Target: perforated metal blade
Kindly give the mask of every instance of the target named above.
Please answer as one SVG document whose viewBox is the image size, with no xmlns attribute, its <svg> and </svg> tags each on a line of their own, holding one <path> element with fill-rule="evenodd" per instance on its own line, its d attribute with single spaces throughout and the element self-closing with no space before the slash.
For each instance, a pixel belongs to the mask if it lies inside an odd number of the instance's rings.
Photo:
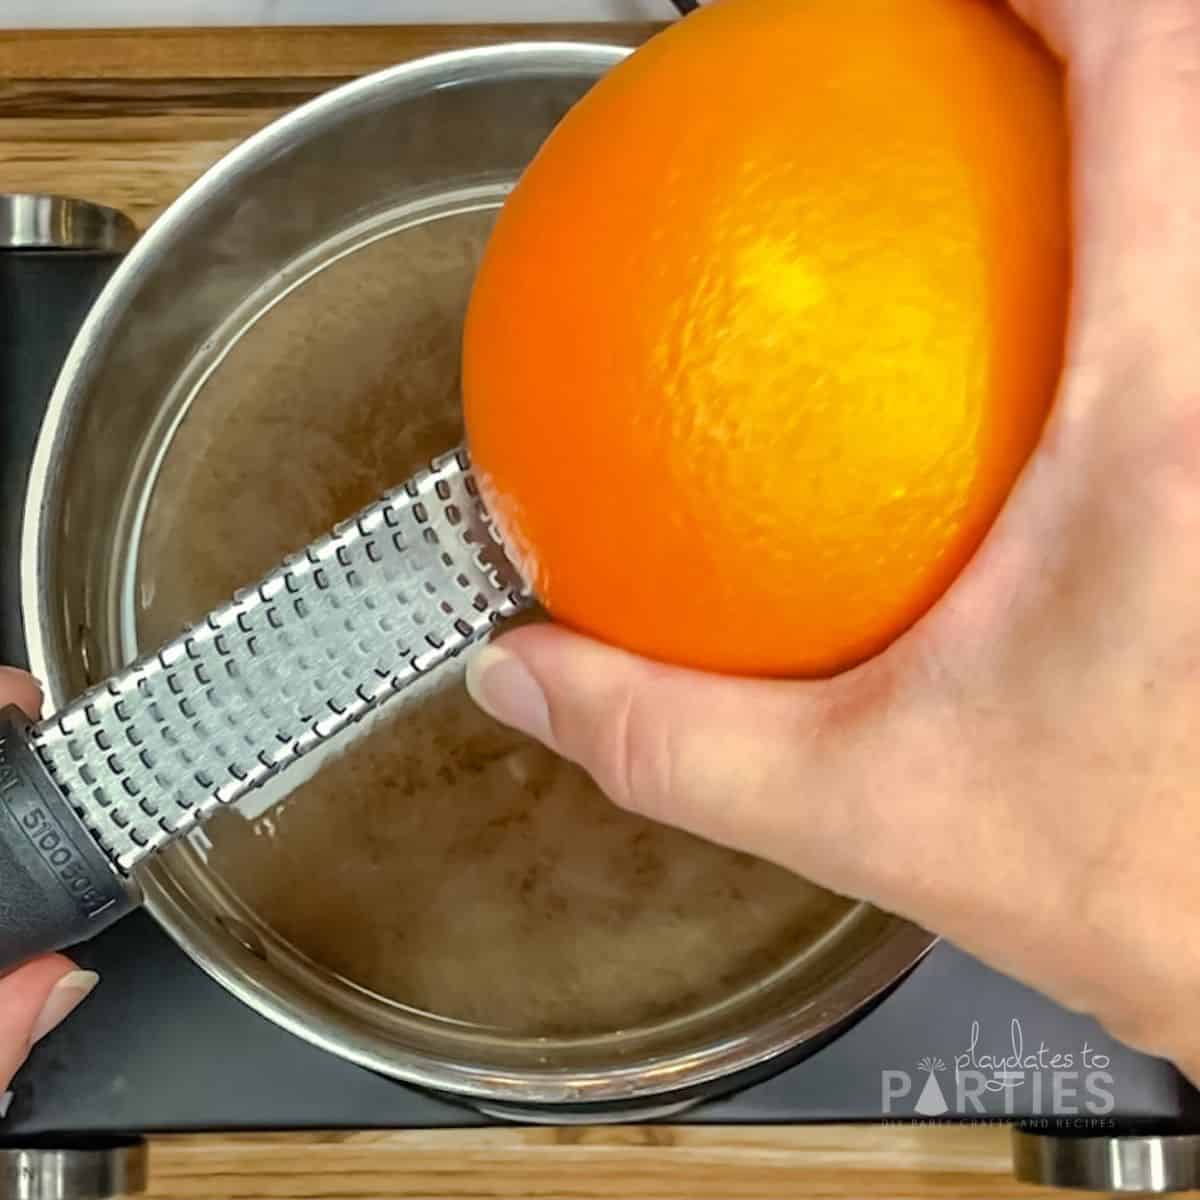
<svg viewBox="0 0 1200 1200">
<path fill-rule="evenodd" d="M 221 807 L 234 804 L 397 696 L 419 679 L 487 636 L 497 622 L 529 605 L 530 596 L 505 552 L 478 494 L 465 450 L 452 452 L 277 568 L 158 650 L 79 697 L 32 731 L 32 745 L 66 800 L 112 864 L 125 875 L 150 854 L 192 830 Z"/>
</svg>

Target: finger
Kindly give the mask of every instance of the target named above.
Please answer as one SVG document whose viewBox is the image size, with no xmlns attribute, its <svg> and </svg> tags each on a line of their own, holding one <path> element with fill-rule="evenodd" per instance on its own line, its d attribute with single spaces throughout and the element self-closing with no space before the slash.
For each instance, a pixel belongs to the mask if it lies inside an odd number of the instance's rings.
<svg viewBox="0 0 1200 1200">
<path fill-rule="evenodd" d="M 1035 29 L 1053 50 L 1060 55 L 1066 55 L 1069 23 L 1073 16 L 1074 0 L 1010 0 L 1012 9 L 1024 20 Z"/>
<path fill-rule="evenodd" d="M 1077 230 L 1073 334 L 1069 365 L 1086 370 L 1123 352 L 1135 360 L 1127 365 L 1135 376 L 1153 359 L 1180 381 L 1183 395 L 1193 395 L 1200 354 L 1193 331 L 1195 295 L 1200 294 L 1200 167 L 1195 156 L 1195 131 L 1200 125 L 1200 6 L 1193 0 L 1014 0 L 1014 8 L 1042 31 L 1067 59 L 1071 105 L 1074 172 L 1074 213 Z M 1128 389 L 1128 404 L 1145 416 L 1147 378 Z M 1095 389 L 1073 389 L 1079 403 L 1095 402 Z"/>
<path fill-rule="evenodd" d="M 93 972 L 79 971 L 71 961 L 60 955 L 50 955 L 29 963 L 0 979 L 0 1090 L 6 1088 L 34 1044 L 56 1027 L 90 994 L 99 979 Z"/>
<path fill-rule="evenodd" d="M 26 672 L 14 667 L 0 666 L 0 706 L 11 704 L 19 707 L 32 719 L 36 719 L 41 710 L 43 699 L 40 686 L 34 678 Z"/>
<path fill-rule="evenodd" d="M 611 798 L 624 807 L 782 865 L 843 893 L 879 900 L 896 909 L 912 907 L 887 846 L 899 814 L 882 800 L 905 786 L 898 776 L 908 772 L 930 786 L 949 759 L 932 751 L 940 732 L 931 721 L 922 726 L 921 705 L 895 705 L 888 659 L 834 680 L 808 684 L 714 677 L 652 663 L 549 625 L 521 629 L 478 653 L 468 666 L 468 686 L 479 705 L 503 722 L 530 734 L 584 767 Z M 922 819 L 913 805 L 903 817 L 907 827 Z M 896 714 L 889 729 L 880 717 L 890 709 Z M 893 750 L 903 746 L 904 762 Z"/>
</svg>

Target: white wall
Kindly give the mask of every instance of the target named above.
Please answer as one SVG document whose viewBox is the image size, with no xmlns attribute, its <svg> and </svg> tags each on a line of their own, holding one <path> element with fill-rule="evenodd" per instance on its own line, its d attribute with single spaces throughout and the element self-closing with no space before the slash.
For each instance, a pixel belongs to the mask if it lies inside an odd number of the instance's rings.
<svg viewBox="0 0 1200 1200">
<path fill-rule="evenodd" d="M 409 22 L 540 21 L 668 19 L 675 11 L 669 0 L 0 0 L 0 28 L 113 27 L 147 25 L 391 24 Z"/>
</svg>

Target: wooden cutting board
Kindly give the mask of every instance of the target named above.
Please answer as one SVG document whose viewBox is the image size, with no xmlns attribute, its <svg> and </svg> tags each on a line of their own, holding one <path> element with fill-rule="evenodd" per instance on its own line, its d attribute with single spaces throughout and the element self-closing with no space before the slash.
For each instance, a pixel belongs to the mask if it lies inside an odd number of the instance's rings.
<svg viewBox="0 0 1200 1200">
<path fill-rule="evenodd" d="M 1012 1184 L 1006 1131 L 996 1128 L 711 1128 L 653 1127 L 523 1129 L 160 1139 L 152 1147 L 152 1196 L 162 1198 L 333 1197 L 538 1197 L 561 1200 L 627 1197 L 690 1200 L 712 1198 L 993 1197 L 1050 1195 Z M 144 227 L 188 184 L 236 143 L 282 113 L 337 83 L 396 62 L 451 48 L 520 39 L 580 39 L 636 44 L 654 32 L 651 25 L 451 26 L 329 29 L 195 30 L 0 33 L 0 191 L 54 191 L 116 206 Z"/>
</svg>

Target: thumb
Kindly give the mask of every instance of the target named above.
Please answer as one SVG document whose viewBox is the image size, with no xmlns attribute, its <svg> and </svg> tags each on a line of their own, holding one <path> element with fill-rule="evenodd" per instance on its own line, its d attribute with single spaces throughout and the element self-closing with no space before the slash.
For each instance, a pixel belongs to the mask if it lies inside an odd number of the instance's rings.
<svg viewBox="0 0 1200 1200">
<path fill-rule="evenodd" d="M 883 799 L 896 788 L 895 767 L 882 752 L 879 713 L 889 707 L 890 671 L 879 661 L 833 680 L 807 683 L 750 680 L 708 675 L 653 663 L 550 625 L 524 627 L 480 651 L 468 665 L 467 686 L 476 702 L 495 719 L 523 731 L 586 769 L 604 792 L 621 807 L 777 863 L 845 894 L 903 904 L 891 879 L 896 855 L 884 852 L 897 811 Z M 906 753 L 916 755 L 918 742 L 908 738 Z"/>
</svg>

